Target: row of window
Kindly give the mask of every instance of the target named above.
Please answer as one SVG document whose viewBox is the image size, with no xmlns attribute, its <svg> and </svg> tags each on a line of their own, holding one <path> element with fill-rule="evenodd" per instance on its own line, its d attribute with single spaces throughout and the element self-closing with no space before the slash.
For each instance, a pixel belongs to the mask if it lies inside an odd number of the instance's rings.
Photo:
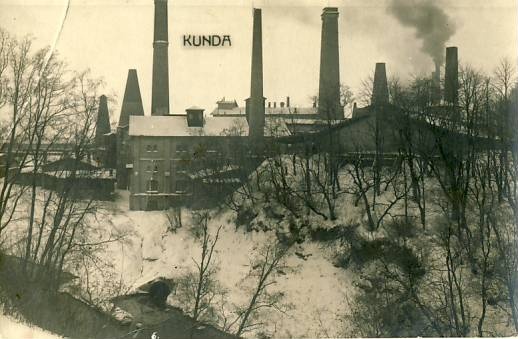
<svg viewBox="0 0 518 339">
<path fill-rule="evenodd" d="M 181 172 L 185 171 L 191 166 L 192 162 L 188 160 L 176 160 L 173 162 L 173 166 L 177 171 Z M 151 161 L 151 162 L 147 164 L 145 168 L 145 172 L 150 173 L 158 173 L 159 171 L 159 167 L 157 162 L 153 161 Z"/>
<path fill-rule="evenodd" d="M 158 152 L 158 146 L 156 144 L 150 145 L 152 144 L 148 144 L 147 146 L 146 144 L 146 152 Z"/>
<path fill-rule="evenodd" d="M 158 173 L 158 165 L 156 164 L 148 164 L 146 167 L 146 172 L 151 173 Z"/>
<path fill-rule="evenodd" d="M 204 145 L 198 145 L 194 147 L 194 153 L 216 153 L 219 152 L 215 149 L 209 149 Z M 191 150 L 190 149 L 189 145 L 180 143 L 176 145 L 176 152 L 179 153 L 188 152 Z M 145 148 L 147 153 L 148 152 L 158 152 L 158 145 L 154 144 L 147 144 Z"/>
<path fill-rule="evenodd" d="M 185 193 L 189 192 L 192 186 L 190 181 L 188 180 L 176 180 L 175 183 L 174 192 L 177 193 Z M 152 193 L 158 193 L 159 191 L 159 184 L 158 180 L 154 178 L 150 178 L 147 182 L 147 192 Z"/>
</svg>

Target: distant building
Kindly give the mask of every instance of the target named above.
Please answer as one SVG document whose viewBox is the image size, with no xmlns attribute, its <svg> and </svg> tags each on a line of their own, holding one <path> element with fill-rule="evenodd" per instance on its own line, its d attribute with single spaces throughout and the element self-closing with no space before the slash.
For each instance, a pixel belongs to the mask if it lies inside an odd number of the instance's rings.
<svg viewBox="0 0 518 339">
<path fill-rule="evenodd" d="M 343 120 L 337 119 L 322 119 L 318 112 L 316 104 L 311 107 L 294 107 L 290 106 L 290 100 L 288 96 L 285 102 L 268 102 L 264 109 L 264 112 L 266 121 L 271 120 L 275 120 L 280 124 L 284 125 L 291 134 L 310 133 L 317 132 L 327 127 L 329 123 L 336 124 Z M 223 99 L 218 101 L 216 107 L 209 115 L 213 117 L 246 117 L 246 107 L 239 107 L 236 101 L 226 101 Z"/>
<path fill-rule="evenodd" d="M 108 200 L 113 198 L 115 183 L 115 179 L 113 175 L 113 170 L 98 167 L 87 161 L 82 161 L 71 157 L 63 156 L 57 160 L 44 163 L 36 173 L 33 168 L 27 167 L 14 177 L 15 183 L 26 186 L 36 185 L 62 194 L 66 192 L 75 198 L 85 199 Z"/>
</svg>

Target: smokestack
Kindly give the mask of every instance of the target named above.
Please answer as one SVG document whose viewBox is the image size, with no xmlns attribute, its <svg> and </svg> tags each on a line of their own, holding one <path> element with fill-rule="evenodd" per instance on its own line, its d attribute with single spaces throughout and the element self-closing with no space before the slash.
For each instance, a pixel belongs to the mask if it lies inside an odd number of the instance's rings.
<svg viewBox="0 0 518 339">
<path fill-rule="evenodd" d="M 376 106 L 380 106 L 384 105 L 388 103 L 389 99 L 387 80 L 385 63 L 376 63 L 375 70 L 373 88 L 371 101 L 371 105 Z"/>
<path fill-rule="evenodd" d="M 458 52 L 457 47 L 447 47 L 446 50 L 445 80 L 444 83 L 444 101 L 450 104 L 457 105 L 458 103 L 458 91 L 459 87 L 458 74 Z"/>
<path fill-rule="evenodd" d="M 101 95 L 99 99 L 99 105 L 97 119 L 96 123 L 95 142 L 98 146 L 104 145 L 104 135 L 111 132 L 109 117 L 109 113 L 107 103 L 107 98 L 105 95 Z"/>
<path fill-rule="evenodd" d="M 289 109 L 290 105 L 290 98 L 288 95 L 286 98 L 286 107 L 288 107 Z"/>
<path fill-rule="evenodd" d="M 127 189 L 129 182 L 129 171 L 126 167 L 126 165 L 132 162 L 132 159 L 128 144 L 129 121 L 131 115 L 143 116 L 144 112 L 142 102 L 137 75 L 137 71 L 134 69 L 130 69 L 128 73 L 121 111 L 117 129 L 116 154 L 116 175 L 117 187 L 120 189 Z"/>
<path fill-rule="evenodd" d="M 331 119 L 344 119 L 343 109 L 340 104 L 340 88 L 339 65 L 338 19 L 338 8 L 334 7 L 325 7 L 321 16 L 322 20 L 321 46 L 320 67 L 319 89 L 318 110 L 322 118 Z"/>
<path fill-rule="evenodd" d="M 124 95 L 122 105 L 118 126 L 121 128 L 129 126 L 129 119 L 130 115 L 139 115 L 143 117 L 144 113 L 137 74 L 137 72 L 135 69 L 130 69 L 128 73 Z"/>
<path fill-rule="evenodd" d="M 249 136 L 253 138 L 259 138 L 264 136 L 265 114 L 265 99 L 263 95 L 263 74 L 262 51 L 262 18 L 261 9 L 253 9 L 253 35 L 252 50 L 251 73 L 251 85 L 250 98 L 246 99 L 246 104 L 249 127 Z"/>
<path fill-rule="evenodd" d="M 168 29 L 167 0 L 154 0 L 155 9 L 154 16 L 154 31 L 153 54 L 152 92 L 151 115 L 165 115 L 169 114 L 169 94 L 168 51 Z"/>
</svg>

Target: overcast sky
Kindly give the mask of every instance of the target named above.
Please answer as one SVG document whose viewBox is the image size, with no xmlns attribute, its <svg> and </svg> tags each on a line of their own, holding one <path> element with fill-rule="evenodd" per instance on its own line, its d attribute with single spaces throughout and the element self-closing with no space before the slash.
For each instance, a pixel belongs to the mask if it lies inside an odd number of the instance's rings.
<svg viewBox="0 0 518 339">
<path fill-rule="evenodd" d="M 376 62 L 386 62 L 388 75 L 396 74 L 405 79 L 413 74 L 433 71 L 432 59 L 420 50 L 422 41 L 415 37 L 415 29 L 401 25 L 387 9 L 391 0 L 296 1 L 292 0 L 253 1 L 249 0 L 169 0 L 169 42 L 170 92 L 172 113 L 183 113 L 185 108 L 195 105 L 211 111 L 219 98 L 237 99 L 241 106 L 249 93 L 252 15 L 252 6 L 263 8 L 264 91 L 268 101 L 284 101 L 289 94 L 293 106 L 305 106 L 310 103 L 309 97 L 318 91 L 321 18 L 322 7 L 339 6 L 340 62 L 340 80 L 356 90 L 363 79 L 372 73 Z M 153 24 L 153 0 L 72 0 L 60 35 L 58 37 L 67 2 L 58 0 L 0 0 L 0 26 L 19 37 L 30 33 L 36 40 L 36 46 L 54 45 L 73 70 L 90 69 L 94 75 L 105 79 L 105 93 L 119 102 L 109 109 L 118 117 L 128 68 L 137 68 L 146 114 L 150 114 Z M 447 46 L 458 46 L 460 61 L 490 73 L 502 56 L 517 60 L 517 6 L 515 0 L 437 0 L 454 24 L 455 32 L 447 42 Z M 183 34 L 227 34 L 231 36 L 232 47 L 186 48 L 181 44 Z"/>
</svg>

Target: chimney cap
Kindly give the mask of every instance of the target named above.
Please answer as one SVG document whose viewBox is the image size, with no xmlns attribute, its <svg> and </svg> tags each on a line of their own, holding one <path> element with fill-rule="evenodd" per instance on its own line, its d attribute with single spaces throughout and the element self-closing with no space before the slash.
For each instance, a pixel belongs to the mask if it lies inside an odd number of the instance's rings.
<svg viewBox="0 0 518 339">
<path fill-rule="evenodd" d="M 338 9 L 338 7 L 327 7 L 323 8 L 322 16 L 327 15 L 337 15 L 339 14 Z"/>
<path fill-rule="evenodd" d="M 188 108 L 187 107 L 186 111 L 201 111 L 199 110 L 203 111 L 206 109 L 202 108 L 201 108 L 197 106 L 192 106 Z"/>
</svg>

